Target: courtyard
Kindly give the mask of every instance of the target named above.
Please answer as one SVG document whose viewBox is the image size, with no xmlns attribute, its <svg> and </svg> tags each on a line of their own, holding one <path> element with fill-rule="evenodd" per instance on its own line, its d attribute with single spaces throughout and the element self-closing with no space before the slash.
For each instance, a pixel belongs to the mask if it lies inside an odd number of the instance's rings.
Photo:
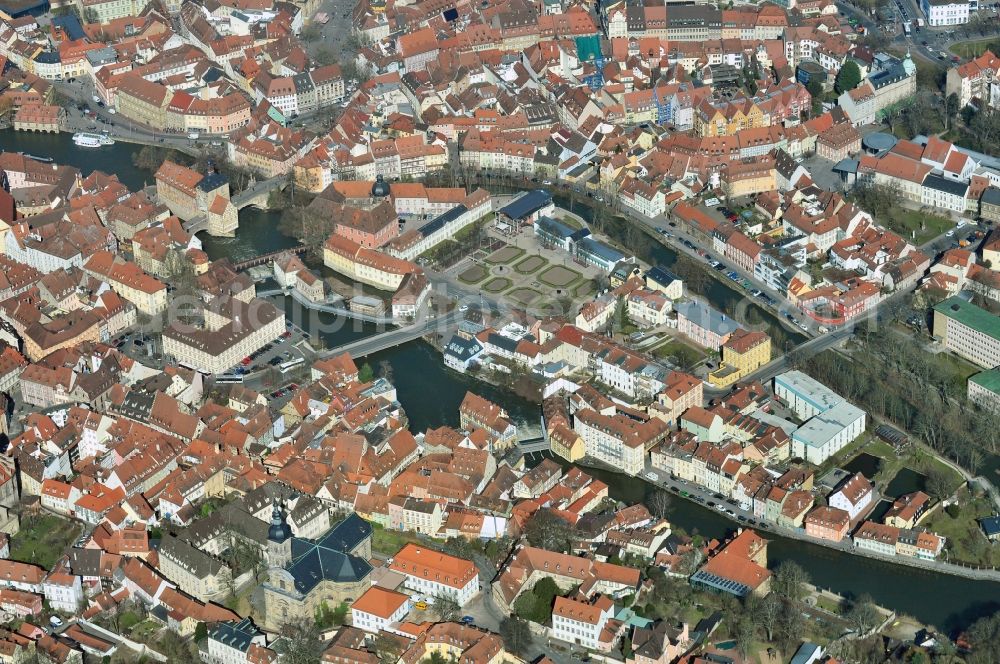
<svg viewBox="0 0 1000 664">
<path fill-rule="evenodd" d="M 476 287 L 493 296 L 499 296 L 518 307 L 541 306 L 559 302 L 572 301 L 574 306 L 593 297 L 597 289 L 595 279 L 604 274 L 597 267 L 576 263 L 566 252 L 541 246 L 528 229 L 515 236 L 495 240 L 490 248 L 477 250 L 450 270 L 453 276 L 464 285 Z"/>
</svg>

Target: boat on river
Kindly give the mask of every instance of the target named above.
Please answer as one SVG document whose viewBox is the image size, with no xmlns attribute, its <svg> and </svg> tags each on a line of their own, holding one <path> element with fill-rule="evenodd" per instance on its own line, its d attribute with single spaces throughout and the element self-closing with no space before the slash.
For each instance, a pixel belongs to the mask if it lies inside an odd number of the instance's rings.
<svg viewBox="0 0 1000 664">
<path fill-rule="evenodd" d="M 79 132 L 73 135 L 73 143 L 80 147 L 95 148 L 116 144 L 114 140 L 109 135 L 86 132 Z"/>
</svg>

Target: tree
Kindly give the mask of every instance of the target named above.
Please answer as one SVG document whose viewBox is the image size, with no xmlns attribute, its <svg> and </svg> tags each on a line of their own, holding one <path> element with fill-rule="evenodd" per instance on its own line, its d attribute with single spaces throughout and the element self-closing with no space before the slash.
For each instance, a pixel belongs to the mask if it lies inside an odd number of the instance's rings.
<svg viewBox="0 0 1000 664">
<path fill-rule="evenodd" d="M 946 121 L 945 128 L 950 129 L 953 121 L 960 108 L 960 101 L 958 95 L 955 93 L 950 93 L 945 99 L 945 119 Z"/>
<path fill-rule="evenodd" d="M 328 46 L 324 45 L 317 49 L 313 58 L 317 64 L 323 66 L 337 63 L 338 59 L 335 51 Z"/>
<path fill-rule="evenodd" d="M 953 494 L 953 485 L 949 476 L 945 471 L 937 467 L 933 467 L 927 474 L 926 479 L 926 486 L 928 494 L 933 498 L 941 502 Z"/>
<path fill-rule="evenodd" d="M 812 98 L 812 115 L 819 115 L 822 111 L 822 103 L 823 87 L 821 82 L 815 78 L 811 78 L 807 84 L 806 88 Z"/>
<path fill-rule="evenodd" d="M 678 564 L 678 571 L 685 575 L 691 575 L 697 570 L 703 559 L 702 551 L 697 547 L 691 547 L 690 549 L 681 554 L 680 560 Z"/>
<path fill-rule="evenodd" d="M 282 659 L 283 664 L 318 664 L 321 660 L 323 649 L 323 644 L 321 640 L 319 631 L 313 620 L 299 619 L 285 624 L 281 634 L 287 639 L 284 643 L 285 649 Z"/>
<path fill-rule="evenodd" d="M 756 635 L 755 627 L 751 616 L 744 614 L 739 619 L 733 631 L 733 637 L 736 643 L 737 648 L 744 659 L 748 658 Z"/>
<path fill-rule="evenodd" d="M 531 518 L 525 526 L 525 534 L 529 543 L 533 546 L 563 553 L 568 552 L 572 538 L 573 531 L 569 523 L 549 510 L 544 508 L 538 510 Z"/>
<path fill-rule="evenodd" d="M 306 246 L 307 250 L 313 257 L 321 259 L 323 252 L 323 246 L 333 231 L 335 224 L 332 215 L 325 215 L 315 208 L 300 205 L 288 208 L 283 212 L 279 225 L 282 231 L 297 238 Z"/>
<path fill-rule="evenodd" d="M 848 60 L 840 69 L 835 80 L 835 89 L 838 94 L 851 90 L 857 87 L 862 78 L 860 69 L 856 63 L 852 60 Z"/>
<path fill-rule="evenodd" d="M 707 289 L 711 282 L 711 278 L 703 266 L 685 254 L 679 254 L 676 260 L 671 267 L 671 270 L 684 281 L 691 292 L 702 293 Z"/>
<path fill-rule="evenodd" d="M 885 221 L 890 211 L 901 203 L 901 194 L 898 185 L 887 185 L 877 184 L 868 180 L 860 180 L 855 186 L 851 193 L 853 198 L 863 209 L 867 211 L 878 221 Z"/>
<path fill-rule="evenodd" d="M 517 654 L 523 654 L 532 641 L 532 637 L 528 623 L 524 620 L 516 616 L 508 616 L 502 620 L 499 626 L 499 632 L 503 640 L 506 649 Z"/>
<path fill-rule="evenodd" d="M 313 42 L 318 40 L 322 36 L 321 27 L 317 23 L 313 23 L 301 29 L 299 36 L 302 41 L 307 42 Z"/>
<path fill-rule="evenodd" d="M 661 489 L 656 489 L 647 500 L 648 507 L 655 516 L 659 518 L 666 518 L 673 499 L 667 490 Z"/>
<path fill-rule="evenodd" d="M 359 370 L 358 375 L 358 381 L 363 384 L 368 383 L 374 380 L 374 371 L 371 365 L 366 361 Z"/>
<path fill-rule="evenodd" d="M 157 640 L 153 647 L 166 657 L 166 661 L 179 664 L 196 664 L 200 662 L 200 658 L 198 654 L 198 649 L 194 641 L 188 641 L 172 630 L 164 630 Z"/>
<path fill-rule="evenodd" d="M 523 592 L 514 603 L 514 614 L 527 621 L 543 624 L 550 619 L 554 599 L 561 593 L 560 589 L 553 579 L 548 576 L 538 581 L 530 592 Z"/>
<path fill-rule="evenodd" d="M 865 636 L 879 625 L 882 621 L 882 617 L 870 595 L 864 594 L 854 601 L 846 617 L 848 620 L 857 631 L 859 636 Z"/>
<path fill-rule="evenodd" d="M 461 608 L 454 596 L 455 595 L 447 594 L 435 598 L 434 603 L 434 610 L 441 622 L 451 622 L 457 619 L 461 613 Z"/>
<path fill-rule="evenodd" d="M 195 630 L 194 639 L 196 642 L 200 642 L 206 639 L 208 635 L 207 623 L 203 622 L 198 622 Z"/>
<path fill-rule="evenodd" d="M 801 637 L 804 626 L 804 618 L 802 612 L 799 607 L 792 603 L 788 602 L 782 604 L 775 631 L 775 638 L 776 642 L 782 650 L 787 650 L 794 644 L 798 643 Z"/>
<path fill-rule="evenodd" d="M 398 661 L 399 656 L 402 652 L 402 646 L 399 640 L 386 631 L 380 631 L 373 643 L 375 653 L 384 664 L 393 664 Z"/>
<path fill-rule="evenodd" d="M 966 638 L 970 646 L 970 651 L 965 657 L 966 664 L 994 664 L 1000 661 L 1000 611 L 988 617 L 981 618 L 971 625 L 966 634 Z"/>
<path fill-rule="evenodd" d="M 801 600 L 806 592 L 805 586 L 810 580 L 807 572 L 795 562 L 789 561 L 783 561 L 776 570 L 773 579 L 772 588 L 779 597 L 794 602 Z"/>
</svg>

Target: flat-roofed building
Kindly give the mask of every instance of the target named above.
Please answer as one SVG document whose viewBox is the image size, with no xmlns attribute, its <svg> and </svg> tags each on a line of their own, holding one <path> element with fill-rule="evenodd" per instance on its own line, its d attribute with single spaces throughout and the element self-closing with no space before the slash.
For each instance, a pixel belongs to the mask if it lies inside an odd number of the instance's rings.
<svg viewBox="0 0 1000 664">
<path fill-rule="evenodd" d="M 969 400 L 984 408 L 994 410 L 1000 409 L 1000 369 L 994 369 L 971 376 L 968 380 L 967 395 Z"/>
<path fill-rule="evenodd" d="M 939 303 L 934 308 L 933 335 L 942 341 L 947 349 L 985 368 L 990 369 L 1000 366 L 1000 318 L 955 295 Z"/>
</svg>

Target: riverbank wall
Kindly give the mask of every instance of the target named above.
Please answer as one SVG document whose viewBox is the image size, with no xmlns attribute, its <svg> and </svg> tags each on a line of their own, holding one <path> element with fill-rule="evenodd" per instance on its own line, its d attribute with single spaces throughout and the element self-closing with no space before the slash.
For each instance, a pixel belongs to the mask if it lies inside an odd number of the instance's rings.
<svg viewBox="0 0 1000 664">
<path fill-rule="evenodd" d="M 849 538 L 838 542 L 811 537 L 802 530 L 784 528 L 775 524 L 759 521 L 751 529 L 816 545 L 857 556 L 874 559 L 883 562 L 910 567 L 977 580 L 1000 582 L 1000 570 L 975 568 L 942 561 L 929 561 L 901 556 L 887 556 L 853 546 Z M 584 468 L 588 467 L 611 472 L 661 488 L 666 489 L 667 485 L 652 481 L 644 477 L 629 476 L 618 469 L 588 457 L 574 463 Z M 734 516 L 718 510 L 719 516 L 727 519 L 740 528 L 748 528 L 747 524 L 741 522 Z M 671 492 L 674 497 L 696 503 L 698 502 L 677 493 Z"/>
</svg>

